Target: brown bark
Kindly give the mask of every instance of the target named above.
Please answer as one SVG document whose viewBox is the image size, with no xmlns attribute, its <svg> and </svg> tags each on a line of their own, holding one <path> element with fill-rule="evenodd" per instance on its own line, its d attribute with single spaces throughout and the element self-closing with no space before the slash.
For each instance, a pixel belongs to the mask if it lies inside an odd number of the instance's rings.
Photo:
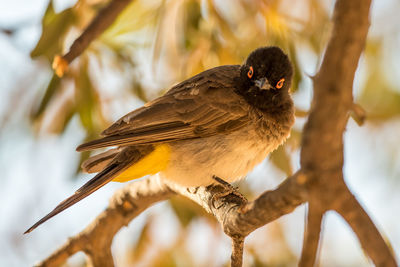
<svg viewBox="0 0 400 267">
<path fill-rule="evenodd" d="M 364 48 L 369 26 L 370 0 L 361 0 L 355 1 L 337 0 L 333 17 L 334 26 L 331 38 L 328 44 L 320 70 L 314 78 L 314 96 L 309 117 L 303 132 L 301 156 L 301 167 L 309 179 L 308 191 L 310 196 L 310 205 L 320 206 L 320 210 L 334 209 L 346 219 L 357 235 L 365 251 L 376 266 L 396 266 L 395 260 L 383 239 L 370 219 L 361 206 L 351 193 L 345 183 L 343 177 L 343 135 L 348 119 L 348 114 L 352 111 L 359 116 L 361 112 L 354 112 L 356 107 L 353 103 L 352 87 L 355 73 L 361 53 Z"/>
<path fill-rule="evenodd" d="M 231 265 L 233 267 L 241 267 L 243 262 L 243 254 L 244 242 L 244 238 L 240 236 L 238 237 L 232 237 L 232 246 Z"/>
<path fill-rule="evenodd" d="M 303 247 L 301 257 L 299 263 L 299 267 L 314 266 L 318 255 L 318 251 L 320 238 L 321 227 L 324 211 L 320 210 L 313 205 L 309 205 L 308 215 L 307 219 L 306 228 L 304 234 Z"/>
</svg>

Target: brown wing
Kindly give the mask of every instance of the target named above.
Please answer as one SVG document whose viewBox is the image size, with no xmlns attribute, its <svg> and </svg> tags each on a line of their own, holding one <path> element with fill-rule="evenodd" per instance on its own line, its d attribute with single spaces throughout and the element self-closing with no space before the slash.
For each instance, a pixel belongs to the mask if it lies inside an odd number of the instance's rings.
<svg viewBox="0 0 400 267">
<path fill-rule="evenodd" d="M 230 132 L 242 127 L 248 123 L 247 115 L 249 107 L 245 100 L 234 92 L 234 80 L 239 74 L 239 66 L 222 66 L 204 72 L 175 86 L 163 96 L 124 116 L 103 132 L 104 138 L 99 139 L 83 144 L 76 149 L 80 151 L 111 146 L 121 146 L 151 144 L 203 137 Z"/>
</svg>

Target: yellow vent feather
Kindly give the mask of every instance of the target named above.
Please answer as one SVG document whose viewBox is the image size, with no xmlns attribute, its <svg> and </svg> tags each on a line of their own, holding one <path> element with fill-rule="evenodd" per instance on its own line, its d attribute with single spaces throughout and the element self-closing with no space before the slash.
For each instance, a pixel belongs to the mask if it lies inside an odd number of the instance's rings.
<svg viewBox="0 0 400 267">
<path fill-rule="evenodd" d="M 131 166 L 123 172 L 113 179 L 113 181 L 120 182 L 126 182 L 135 179 L 140 178 L 146 175 L 150 175 L 155 174 L 165 169 L 169 163 L 170 153 L 170 147 L 166 144 L 156 146 L 153 152 L 146 156 L 136 163 Z"/>
</svg>

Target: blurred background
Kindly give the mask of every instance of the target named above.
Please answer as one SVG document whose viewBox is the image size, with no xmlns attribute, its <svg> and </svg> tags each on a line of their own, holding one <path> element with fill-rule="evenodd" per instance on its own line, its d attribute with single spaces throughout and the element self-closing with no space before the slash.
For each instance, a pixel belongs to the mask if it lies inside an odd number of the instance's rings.
<svg viewBox="0 0 400 267">
<path fill-rule="evenodd" d="M 250 51 L 260 46 L 278 45 L 288 53 L 296 69 L 292 91 L 297 111 L 296 123 L 289 140 L 236 186 L 251 200 L 265 190 L 272 189 L 299 167 L 299 143 L 312 96 L 312 84 L 309 77 L 316 73 L 329 37 L 334 1 L 303 0 L 299 1 L 249 0 L 135 0 L 127 7 L 110 28 L 94 41 L 86 51 L 71 64 L 69 71 L 61 80 L 50 70 L 54 55 L 65 53 L 96 13 L 110 1 L 102 0 L 0 0 L 0 202 L 0 266 L 30 266 L 46 257 L 70 237 L 79 232 L 105 208 L 114 191 L 124 185 L 111 183 L 75 206 L 59 215 L 28 235 L 21 235 L 27 228 L 91 177 L 79 171 L 80 163 L 90 155 L 75 153 L 75 147 L 86 140 L 97 137 L 99 132 L 119 117 L 163 93 L 174 84 L 206 69 L 225 64 L 241 64 Z M 398 260 L 400 252 L 400 229 L 399 225 L 400 187 L 400 23 L 398 16 L 400 2 L 395 0 L 375 0 L 372 5 L 370 30 L 366 49 L 361 59 L 354 84 L 355 99 L 367 112 L 368 120 L 361 128 L 351 119 L 345 134 L 345 176 L 350 187 L 367 210 L 385 238 L 390 241 Z M 142 214 L 116 235 L 112 248 L 116 266 L 226 266 L 230 257 L 230 241 L 213 218 L 196 205 L 180 196 L 169 201 L 155 205 Z M 244 266 L 296 266 L 301 249 L 306 209 L 302 206 L 290 214 L 252 233 L 246 240 Z M 372 265 L 362 251 L 354 234 L 339 216 L 330 212 L 324 219 L 323 239 L 319 257 L 322 266 L 361 266 Z M 84 254 L 80 253 L 70 259 L 65 266 L 85 266 Z"/>
</svg>

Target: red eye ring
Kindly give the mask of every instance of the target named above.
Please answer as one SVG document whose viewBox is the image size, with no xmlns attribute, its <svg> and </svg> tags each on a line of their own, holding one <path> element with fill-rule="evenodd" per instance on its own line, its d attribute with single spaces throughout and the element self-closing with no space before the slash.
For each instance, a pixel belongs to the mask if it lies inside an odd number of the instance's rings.
<svg viewBox="0 0 400 267">
<path fill-rule="evenodd" d="M 282 79 L 280 79 L 277 83 L 275 87 L 278 89 L 282 88 L 285 80 L 283 77 Z"/>
<path fill-rule="evenodd" d="M 251 78 L 252 78 L 252 77 L 254 73 L 253 68 L 251 65 L 247 74 L 248 77 Z"/>
</svg>

